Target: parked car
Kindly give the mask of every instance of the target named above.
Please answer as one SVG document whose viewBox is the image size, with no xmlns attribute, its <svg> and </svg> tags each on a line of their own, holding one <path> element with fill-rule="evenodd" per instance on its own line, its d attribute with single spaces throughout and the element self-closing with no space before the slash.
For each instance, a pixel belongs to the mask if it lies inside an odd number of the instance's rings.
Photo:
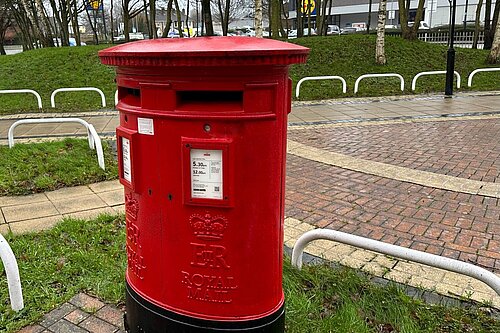
<svg viewBox="0 0 500 333">
<path fill-rule="evenodd" d="M 353 34 L 357 32 L 358 31 L 357 28 L 351 27 L 346 27 L 342 29 L 341 30 L 340 34 Z"/>
<path fill-rule="evenodd" d="M 429 30 L 430 28 L 428 24 L 426 23 L 428 22 L 420 21 L 419 27 L 418 30 Z M 410 27 L 414 27 L 413 26 L 415 22 L 408 22 L 408 26 Z"/>
<path fill-rule="evenodd" d="M 328 25 L 327 30 L 327 35 L 339 35 L 340 33 L 340 29 L 338 25 Z"/>
<path fill-rule="evenodd" d="M 304 28 L 303 31 L 303 36 L 309 36 L 309 28 Z M 312 36 L 317 35 L 316 30 L 313 28 L 311 28 L 311 32 L 310 35 Z"/>
</svg>

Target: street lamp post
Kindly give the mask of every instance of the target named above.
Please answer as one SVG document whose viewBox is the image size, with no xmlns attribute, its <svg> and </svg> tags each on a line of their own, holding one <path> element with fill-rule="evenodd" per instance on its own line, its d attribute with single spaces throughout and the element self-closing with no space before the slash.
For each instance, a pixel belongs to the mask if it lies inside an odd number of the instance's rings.
<svg viewBox="0 0 500 333">
<path fill-rule="evenodd" d="M 456 0 L 447 0 L 450 4 L 450 22 L 449 43 L 449 47 L 447 53 L 447 66 L 446 75 L 445 96 L 453 96 L 453 86 L 454 74 L 455 60 L 454 37 L 455 27 L 456 5 Z"/>
</svg>

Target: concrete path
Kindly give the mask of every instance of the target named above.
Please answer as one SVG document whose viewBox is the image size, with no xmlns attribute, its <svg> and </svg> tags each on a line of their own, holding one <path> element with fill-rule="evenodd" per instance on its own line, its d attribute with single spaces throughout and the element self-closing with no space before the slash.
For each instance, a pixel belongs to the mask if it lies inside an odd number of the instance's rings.
<svg viewBox="0 0 500 333">
<path fill-rule="evenodd" d="M 313 228 L 330 228 L 472 263 L 497 273 L 500 269 L 500 95 L 462 95 L 447 100 L 441 96 L 321 101 L 312 103 L 296 102 L 289 119 L 285 244 L 291 247 L 302 233 Z M 115 181 L 23 197 L 0 197 L 0 231 L 24 232 L 49 227 L 65 216 L 91 217 L 102 212 L 123 211 L 121 186 Z M 444 295 L 489 302 L 500 309 L 500 297 L 489 287 L 472 279 L 422 265 L 414 264 L 328 241 L 315 241 L 305 250 L 309 253 L 392 280 L 438 292 Z M 99 133 L 112 136 L 118 119 L 115 112 L 83 114 L 91 123 L 99 124 Z M 35 125 L 18 132 L 24 141 L 39 140 L 42 129 Z M 53 137 L 79 135 L 78 129 L 58 127 L 46 128 Z M 6 127 L 15 120 L 12 116 L 0 117 L 0 140 L 5 139 Z"/>
</svg>

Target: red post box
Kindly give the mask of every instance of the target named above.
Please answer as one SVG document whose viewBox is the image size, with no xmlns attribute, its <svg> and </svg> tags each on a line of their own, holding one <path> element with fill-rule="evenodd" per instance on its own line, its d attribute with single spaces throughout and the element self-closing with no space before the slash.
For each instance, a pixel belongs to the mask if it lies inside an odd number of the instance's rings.
<svg viewBox="0 0 500 333">
<path fill-rule="evenodd" d="M 282 332 L 284 328 L 284 298 L 282 288 L 283 227 L 287 115 L 291 109 L 291 82 L 288 77 L 288 65 L 305 61 L 309 50 L 303 47 L 273 40 L 242 37 L 207 37 L 202 38 L 162 39 L 123 44 L 98 52 L 102 63 L 116 66 L 120 119 L 117 136 L 120 181 L 125 187 L 125 199 L 128 265 L 126 275 L 126 325 L 128 332 Z"/>
</svg>

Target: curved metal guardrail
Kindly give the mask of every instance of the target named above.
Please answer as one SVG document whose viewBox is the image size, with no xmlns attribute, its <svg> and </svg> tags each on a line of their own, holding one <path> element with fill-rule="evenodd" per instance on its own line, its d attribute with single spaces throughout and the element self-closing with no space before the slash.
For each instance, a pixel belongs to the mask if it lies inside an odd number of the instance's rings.
<svg viewBox="0 0 500 333">
<path fill-rule="evenodd" d="M 64 92 L 83 91 L 95 91 L 99 93 L 101 97 L 102 107 L 106 107 L 106 100 L 103 91 L 98 88 L 90 87 L 84 87 L 80 88 L 60 88 L 53 91 L 51 95 L 51 107 L 55 109 L 55 95 L 59 93 L 60 92 Z"/>
<path fill-rule="evenodd" d="M 385 73 L 383 74 L 368 74 L 362 75 L 357 79 L 355 83 L 354 91 L 355 95 L 358 92 L 359 88 L 359 84 L 361 80 L 368 78 L 388 77 L 395 77 L 399 78 L 401 82 L 401 86 L 400 87 L 401 91 L 404 91 L 404 88 L 405 84 L 404 79 L 400 74 L 392 73 Z"/>
<path fill-rule="evenodd" d="M 469 276 L 483 282 L 489 286 L 500 296 L 500 277 L 489 271 L 477 266 L 457 260 L 406 248 L 399 246 L 386 243 L 329 229 L 316 229 L 304 233 L 296 242 L 292 252 L 292 264 L 300 270 L 302 266 L 302 255 L 305 248 L 309 242 L 319 239 L 324 239 L 334 241 L 398 258 L 415 262 L 457 273 Z"/>
<path fill-rule="evenodd" d="M 477 69 L 471 72 L 468 78 L 468 87 L 470 87 L 472 86 L 472 82 L 474 75 L 480 72 L 489 72 L 500 71 L 500 68 L 483 68 L 481 69 Z"/>
<path fill-rule="evenodd" d="M 8 286 L 9 294 L 12 310 L 17 312 L 23 309 L 24 305 L 21 282 L 19 272 L 17 261 L 13 252 L 11 248 L 3 236 L 0 233 L 0 255 L 6 274 Z"/>
<path fill-rule="evenodd" d="M 412 81 L 412 91 L 415 91 L 416 87 L 416 83 L 419 77 L 426 75 L 432 75 L 445 74 L 448 72 L 445 70 L 442 71 L 431 71 L 421 72 L 416 75 L 415 76 Z M 458 90 L 461 86 L 461 78 L 460 74 L 456 71 L 454 71 L 454 75 L 456 76 L 457 80 L 457 88 Z"/>
<path fill-rule="evenodd" d="M 14 129 L 18 126 L 22 124 L 45 123 L 69 123 L 67 122 L 82 124 L 87 130 L 88 136 L 88 140 L 90 149 L 96 149 L 98 160 L 99 165 L 104 171 L 105 169 L 104 155 L 103 153 L 102 144 L 99 136 L 92 124 L 90 124 L 84 120 L 79 118 L 43 118 L 41 119 L 22 119 L 15 122 L 10 126 L 8 133 L 8 141 L 10 149 L 14 146 Z"/>
<path fill-rule="evenodd" d="M 301 84 L 306 81 L 321 80 L 326 80 L 331 79 L 340 80 L 342 83 L 343 93 L 347 93 L 347 86 L 346 81 L 343 77 L 339 76 L 316 76 L 312 77 L 305 77 L 299 80 L 296 87 L 296 98 L 298 98 L 299 97 Z"/>
<path fill-rule="evenodd" d="M 29 89 L 18 89 L 16 90 L 0 90 L 0 94 L 7 94 L 26 93 L 34 94 L 37 100 L 39 110 L 40 109 L 42 109 L 42 102 L 41 97 L 39 93 L 33 90 Z"/>
</svg>

